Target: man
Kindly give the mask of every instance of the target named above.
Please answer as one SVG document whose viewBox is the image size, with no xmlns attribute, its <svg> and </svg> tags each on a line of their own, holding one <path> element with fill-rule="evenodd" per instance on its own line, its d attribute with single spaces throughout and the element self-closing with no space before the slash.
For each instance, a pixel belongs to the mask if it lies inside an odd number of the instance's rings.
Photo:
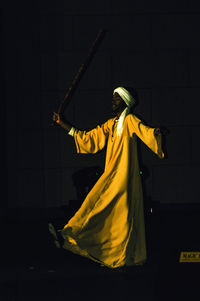
<svg viewBox="0 0 200 301">
<path fill-rule="evenodd" d="M 161 134 L 159 129 L 152 128 L 142 123 L 141 120 L 130 112 L 131 108 L 135 105 L 135 99 L 128 90 L 123 87 L 119 87 L 113 91 L 112 107 L 115 117 L 110 119 L 103 124 L 89 131 L 78 130 L 71 126 L 68 122 L 64 121 L 60 115 L 54 112 L 53 119 L 71 135 L 74 137 L 76 148 L 78 153 L 95 153 L 107 146 L 105 168 L 104 172 L 92 189 L 88 194 L 80 208 L 76 213 L 63 228 L 60 232 L 64 240 L 63 248 L 91 259 L 101 264 L 111 268 L 116 268 L 124 266 L 141 265 L 145 263 L 146 259 L 146 250 L 144 218 L 142 189 L 138 163 L 137 148 L 137 136 L 160 158 L 164 158 L 164 154 L 161 147 Z M 49 229 L 56 239 L 57 243 L 57 234 L 53 226 L 50 224 Z"/>
</svg>

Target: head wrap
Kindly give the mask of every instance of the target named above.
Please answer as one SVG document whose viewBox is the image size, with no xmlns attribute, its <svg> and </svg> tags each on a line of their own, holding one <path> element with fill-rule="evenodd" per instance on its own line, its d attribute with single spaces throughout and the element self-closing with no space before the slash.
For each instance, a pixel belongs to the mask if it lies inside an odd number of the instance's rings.
<svg viewBox="0 0 200 301">
<path fill-rule="evenodd" d="M 118 93 L 120 96 L 124 101 L 128 107 L 132 107 L 135 103 L 135 99 L 133 97 L 130 93 L 129 91 L 122 87 L 120 87 L 116 88 L 113 92 L 114 95 L 114 93 Z"/>
<path fill-rule="evenodd" d="M 118 93 L 122 99 L 123 99 L 127 106 L 123 112 L 122 112 L 118 121 L 117 128 L 117 136 L 120 136 L 122 133 L 123 129 L 123 125 L 125 117 L 129 114 L 130 110 L 130 109 L 136 102 L 132 95 L 126 89 L 122 87 L 118 87 L 113 91 L 113 95 L 114 93 Z"/>
</svg>

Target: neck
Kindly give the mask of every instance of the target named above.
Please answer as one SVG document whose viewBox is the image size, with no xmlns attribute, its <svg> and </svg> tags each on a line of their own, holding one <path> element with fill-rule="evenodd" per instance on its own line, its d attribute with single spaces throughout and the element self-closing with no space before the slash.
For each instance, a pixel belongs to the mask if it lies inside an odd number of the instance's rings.
<svg viewBox="0 0 200 301">
<path fill-rule="evenodd" d="M 119 119 L 121 115 L 125 108 L 121 109 L 120 111 L 116 112 L 116 115 L 118 119 Z"/>
<path fill-rule="evenodd" d="M 119 112 L 117 113 L 116 114 L 117 119 L 119 119 L 122 112 Z"/>
</svg>

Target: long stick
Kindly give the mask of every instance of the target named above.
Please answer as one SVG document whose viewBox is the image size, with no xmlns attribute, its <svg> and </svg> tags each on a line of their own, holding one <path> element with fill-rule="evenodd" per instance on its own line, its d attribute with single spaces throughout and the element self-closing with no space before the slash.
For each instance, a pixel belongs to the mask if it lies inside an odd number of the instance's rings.
<svg viewBox="0 0 200 301">
<path fill-rule="evenodd" d="M 81 65 L 68 90 L 60 104 L 57 112 L 60 113 L 64 113 L 64 111 L 66 107 L 69 103 L 79 83 L 85 72 L 95 53 L 97 49 L 105 34 L 105 30 L 103 30 L 101 29 L 97 35 L 97 36 L 90 49 L 89 50 L 88 55 L 84 63 Z"/>
</svg>

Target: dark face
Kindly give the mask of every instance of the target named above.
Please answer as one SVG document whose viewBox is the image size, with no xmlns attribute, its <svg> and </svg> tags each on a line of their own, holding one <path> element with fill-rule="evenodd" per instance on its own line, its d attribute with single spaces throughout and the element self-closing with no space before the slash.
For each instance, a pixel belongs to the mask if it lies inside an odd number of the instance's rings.
<svg viewBox="0 0 200 301">
<path fill-rule="evenodd" d="M 119 95 L 117 92 L 115 92 L 112 99 L 112 109 L 115 114 L 116 112 L 116 114 L 121 112 L 127 107 L 125 102 L 123 100 Z"/>
</svg>

